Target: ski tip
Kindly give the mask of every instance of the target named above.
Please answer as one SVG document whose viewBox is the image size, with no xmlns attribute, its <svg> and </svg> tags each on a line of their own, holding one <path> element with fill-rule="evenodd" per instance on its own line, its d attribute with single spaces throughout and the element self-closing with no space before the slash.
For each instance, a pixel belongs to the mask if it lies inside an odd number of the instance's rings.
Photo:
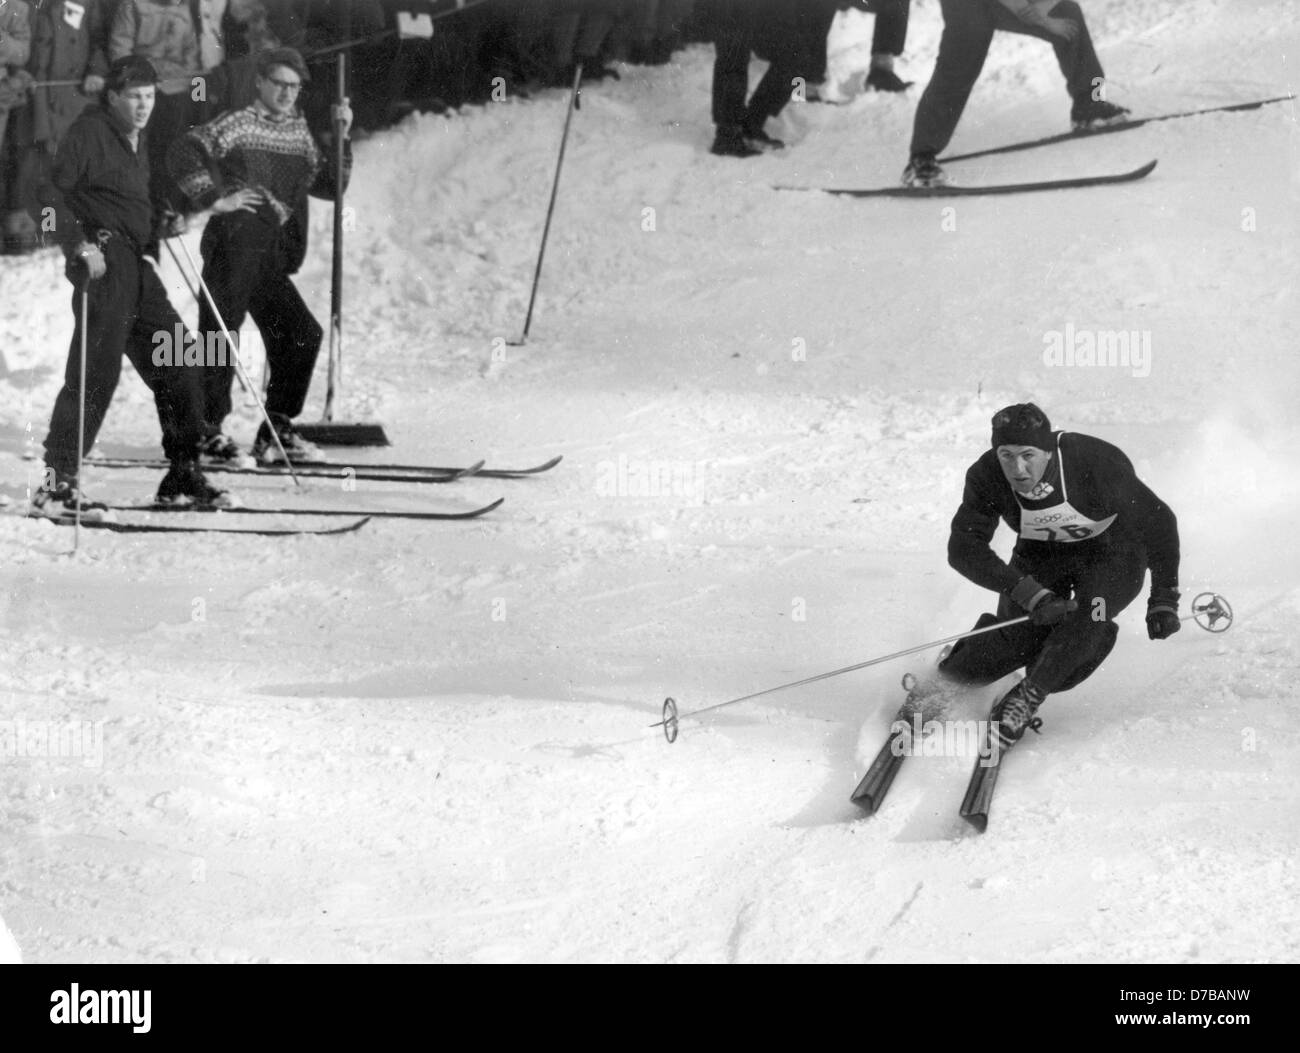
<svg viewBox="0 0 1300 1053">
<path fill-rule="evenodd" d="M 500 507 L 504 502 L 505 498 L 501 497 L 495 501 L 479 509 L 474 514 L 479 515 L 486 514 Z"/>
<path fill-rule="evenodd" d="M 531 468 L 521 469 L 488 469 L 488 474 L 498 477 L 514 479 L 540 474 L 549 471 L 558 465 L 563 459 L 563 455 L 557 455 L 547 461 Z"/>
<path fill-rule="evenodd" d="M 486 465 L 486 460 L 480 460 L 473 464 L 459 470 L 451 477 L 454 479 L 459 479 L 474 475 L 481 471 Z"/>
</svg>

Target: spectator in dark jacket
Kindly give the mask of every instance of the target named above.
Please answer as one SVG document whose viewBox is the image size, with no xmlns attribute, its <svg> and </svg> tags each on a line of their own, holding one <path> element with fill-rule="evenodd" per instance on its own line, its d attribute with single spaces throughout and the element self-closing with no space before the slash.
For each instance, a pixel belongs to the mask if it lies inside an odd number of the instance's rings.
<svg viewBox="0 0 1300 1053">
<path fill-rule="evenodd" d="M 67 258 L 66 276 L 73 285 L 74 332 L 62 388 L 57 396 L 45 445 L 47 478 L 32 500 L 39 512 L 102 511 L 104 506 L 85 503 L 80 494 L 78 439 L 79 402 L 86 406 L 83 454 L 93 446 L 117 384 L 124 352 L 153 393 L 163 434 L 163 448 L 171 466 L 158 491 L 158 500 L 218 506 L 229 503 L 227 494 L 209 485 L 197 466 L 197 449 L 203 430 L 198 368 L 183 362 L 194 346 L 144 251 L 158 235 L 162 220 L 150 197 L 146 127 L 153 109 L 156 75 L 149 61 L 130 55 L 110 66 L 100 104 L 87 109 L 71 126 L 55 157 L 48 204 L 55 212 L 55 234 Z M 80 368 L 83 327 L 86 341 L 86 386 L 81 391 Z"/>
</svg>

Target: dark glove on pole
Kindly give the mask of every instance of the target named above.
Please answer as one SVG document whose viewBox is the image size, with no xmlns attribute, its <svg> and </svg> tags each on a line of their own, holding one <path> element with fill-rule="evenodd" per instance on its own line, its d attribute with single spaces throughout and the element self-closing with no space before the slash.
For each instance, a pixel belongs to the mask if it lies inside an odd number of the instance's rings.
<svg viewBox="0 0 1300 1053">
<path fill-rule="evenodd" d="M 1073 600 L 1064 598 L 1043 587 L 1030 576 L 1025 576 L 1010 592 L 1011 599 L 1029 612 L 1031 623 L 1038 626 L 1048 626 L 1057 624 L 1064 620 L 1067 615 L 1077 609 L 1077 603 Z"/>
<path fill-rule="evenodd" d="M 1179 591 L 1175 588 L 1153 586 L 1148 602 L 1146 622 L 1149 639 L 1155 640 L 1167 638 L 1180 630 L 1181 622 L 1178 615 Z"/>
</svg>

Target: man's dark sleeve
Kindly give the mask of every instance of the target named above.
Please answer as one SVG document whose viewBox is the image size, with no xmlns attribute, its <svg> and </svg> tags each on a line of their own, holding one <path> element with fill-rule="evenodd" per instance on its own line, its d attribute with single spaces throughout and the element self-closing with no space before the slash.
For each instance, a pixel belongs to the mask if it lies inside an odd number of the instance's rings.
<svg viewBox="0 0 1300 1053">
<path fill-rule="evenodd" d="M 1000 519 L 1000 511 L 990 493 L 978 462 L 967 471 L 962 503 L 952 521 L 948 549 L 949 565 L 977 585 L 999 592 L 1008 592 L 1017 585 L 1023 575 L 1009 567 L 990 547 Z"/>
<path fill-rule="evenodd" d="M 1119 449 L 1112 446 L 1101 450 L 1099 457 L 1100 465 L 1094 468 L 1105 507 L 1117 513 L 1127 532 L 1139 539 L 1146 548 L 1152 587 L 1177 588 L 1180 559 L 1180 544 L 1176 517 L 1172 510 L 1139 479 L 1131 462 Z"/>
<path fill-rule="evenodd" d="M 88 232 L 74 212 L 70 199 L 75 202 L 75 189 L 84 176 L 88 165 L 86 140 L 83 135 L 67 134 L 60 144 L 53 162 L 49 181 L 42 184 L 40 191 L 41 204 L 54 210 L 53 239 L 67 258 L 72 259 L 78 246 L 84 242 L 92 240 Z"/>
</svg>

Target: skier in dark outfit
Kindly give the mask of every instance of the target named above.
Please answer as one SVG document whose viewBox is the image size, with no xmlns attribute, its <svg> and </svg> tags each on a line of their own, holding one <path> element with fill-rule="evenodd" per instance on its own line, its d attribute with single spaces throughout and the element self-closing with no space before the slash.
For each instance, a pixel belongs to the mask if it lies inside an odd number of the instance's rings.
<svg viewBox="0 0 1300 1053">
<path fill-rule="evenodd" d="M 944 185 L 947 177 L 935 159 L 948 145 L 983 66 L 995 31 L 1000 30 L 1029 35 L 1052 43 L 1072 101 L 1071 119 L 1076 131 L 1123 119 L 1129 111 L 1103 100 L 1105 78 L 1080 7 L 1071 0 L 940 0 L 945 24 L 934 71 L 917 107 L 908 164 L 903 175 L 904 185 L 926 187 Z"/>
<path fill-rule="evenodd" d="M 1048 694 L 1069 690 L 1091 675 L 1113 649 L 1118 631 L 1113 619 L 1138 596 L 1148 567 L 1152 578 L 1146 618 L 1149 638 L 1163 640 L 1179 630 L 1178 605 L 1179 539 L 1175 515 L 1136 475 L 1129 459 L 1116 447 L 1092 436 L 1052 431 L 1046 415 L 1031 403 L 1002 409 L 993 419 L 992 446 L 967 472 L 962 503 L 951 524 L 949 564 L 972 582 L 1002 594 L 996 615 L 981 615 L 976 628 L 1028 614 L 1032 620 L 960 641 L 941 663 L 932 691 L 946 684 L 989 684 L 1023 667 L 1028 674 L 995 705 L 992 718 L 1004 750 L 1019 740 L 1027 727 L 1039 725 L 1034 713 Z M 1019 535 L 1009 566 L 989 547 L 1000 519 Z"/>
<path fill-rule="evenodd" d="M 74 332 L 63 385 L 57 397 L 45 443 L 47 479 L 33 497 L 34 511 L 100 511 L 105 507 L 82 499 L 77 474 L 82 289 L 88 292 L 84 453 L 92 447 L 118 383 L 124 353 L 153 393 L 163 434 L 163 447 L 171 466 L 158 491 L 159 501 L 229 504 L 228 494 L 209 484 L 197 467 L 197 447 L 203 431 L 199 368 L 190 365 L 154 363 L 160 334 L 178 334 L 185 330 L 146 254 L 154 252 L 158 235 L 172 231 L 150 199 L 146 125 L 152 112 L 156 74 L 148 60 L 129 55 L 111 65 L 99 105 L 88 108 L 70 127 L 56 154 L 46 198 L 55 215 L 54 233 L 67 258 L 65 274 L 73 285 Z"/>
<path fill-rule="evenodd" d="M 202 238 L 203 278 L 232 337 L 250 313 L 262 334 L 271 373 L 265 406 L 290 462 L 323 461 L 320 451 L 296 432 L 291 422 L 303 409 L 324 332 L 291 280 L 306 256 L 309 194 L 333 200 L 335 188 L 332 151 L 321 150 L 297 107 L 298 95 L 307 79 L 307 66 L 297 51 L 280 47 L 257 55 L 257 99 L 249 106 L 225 114 L 188 132 L 174 145 L 168 158 L 176 181 L 193 208 L 213 211 Z M 232 364 L 210 366 L 205 382 L 206 457 L 215 461 L 238 461 L 243 457 L 237 445 L 220 430 L 231 409 Z M 265 464 L 280 459 L 279 449 L 264 422 L 254 442 L 253 455 Z M 200 330 L 214 340 L 224 335 L 205 299 L 200 306 Z M 349 107 L 338 108 L 345 138 L 353 117 Z M 344 184 L 351 172 L 351 146 L 344 142 Z"/>
</svg>

